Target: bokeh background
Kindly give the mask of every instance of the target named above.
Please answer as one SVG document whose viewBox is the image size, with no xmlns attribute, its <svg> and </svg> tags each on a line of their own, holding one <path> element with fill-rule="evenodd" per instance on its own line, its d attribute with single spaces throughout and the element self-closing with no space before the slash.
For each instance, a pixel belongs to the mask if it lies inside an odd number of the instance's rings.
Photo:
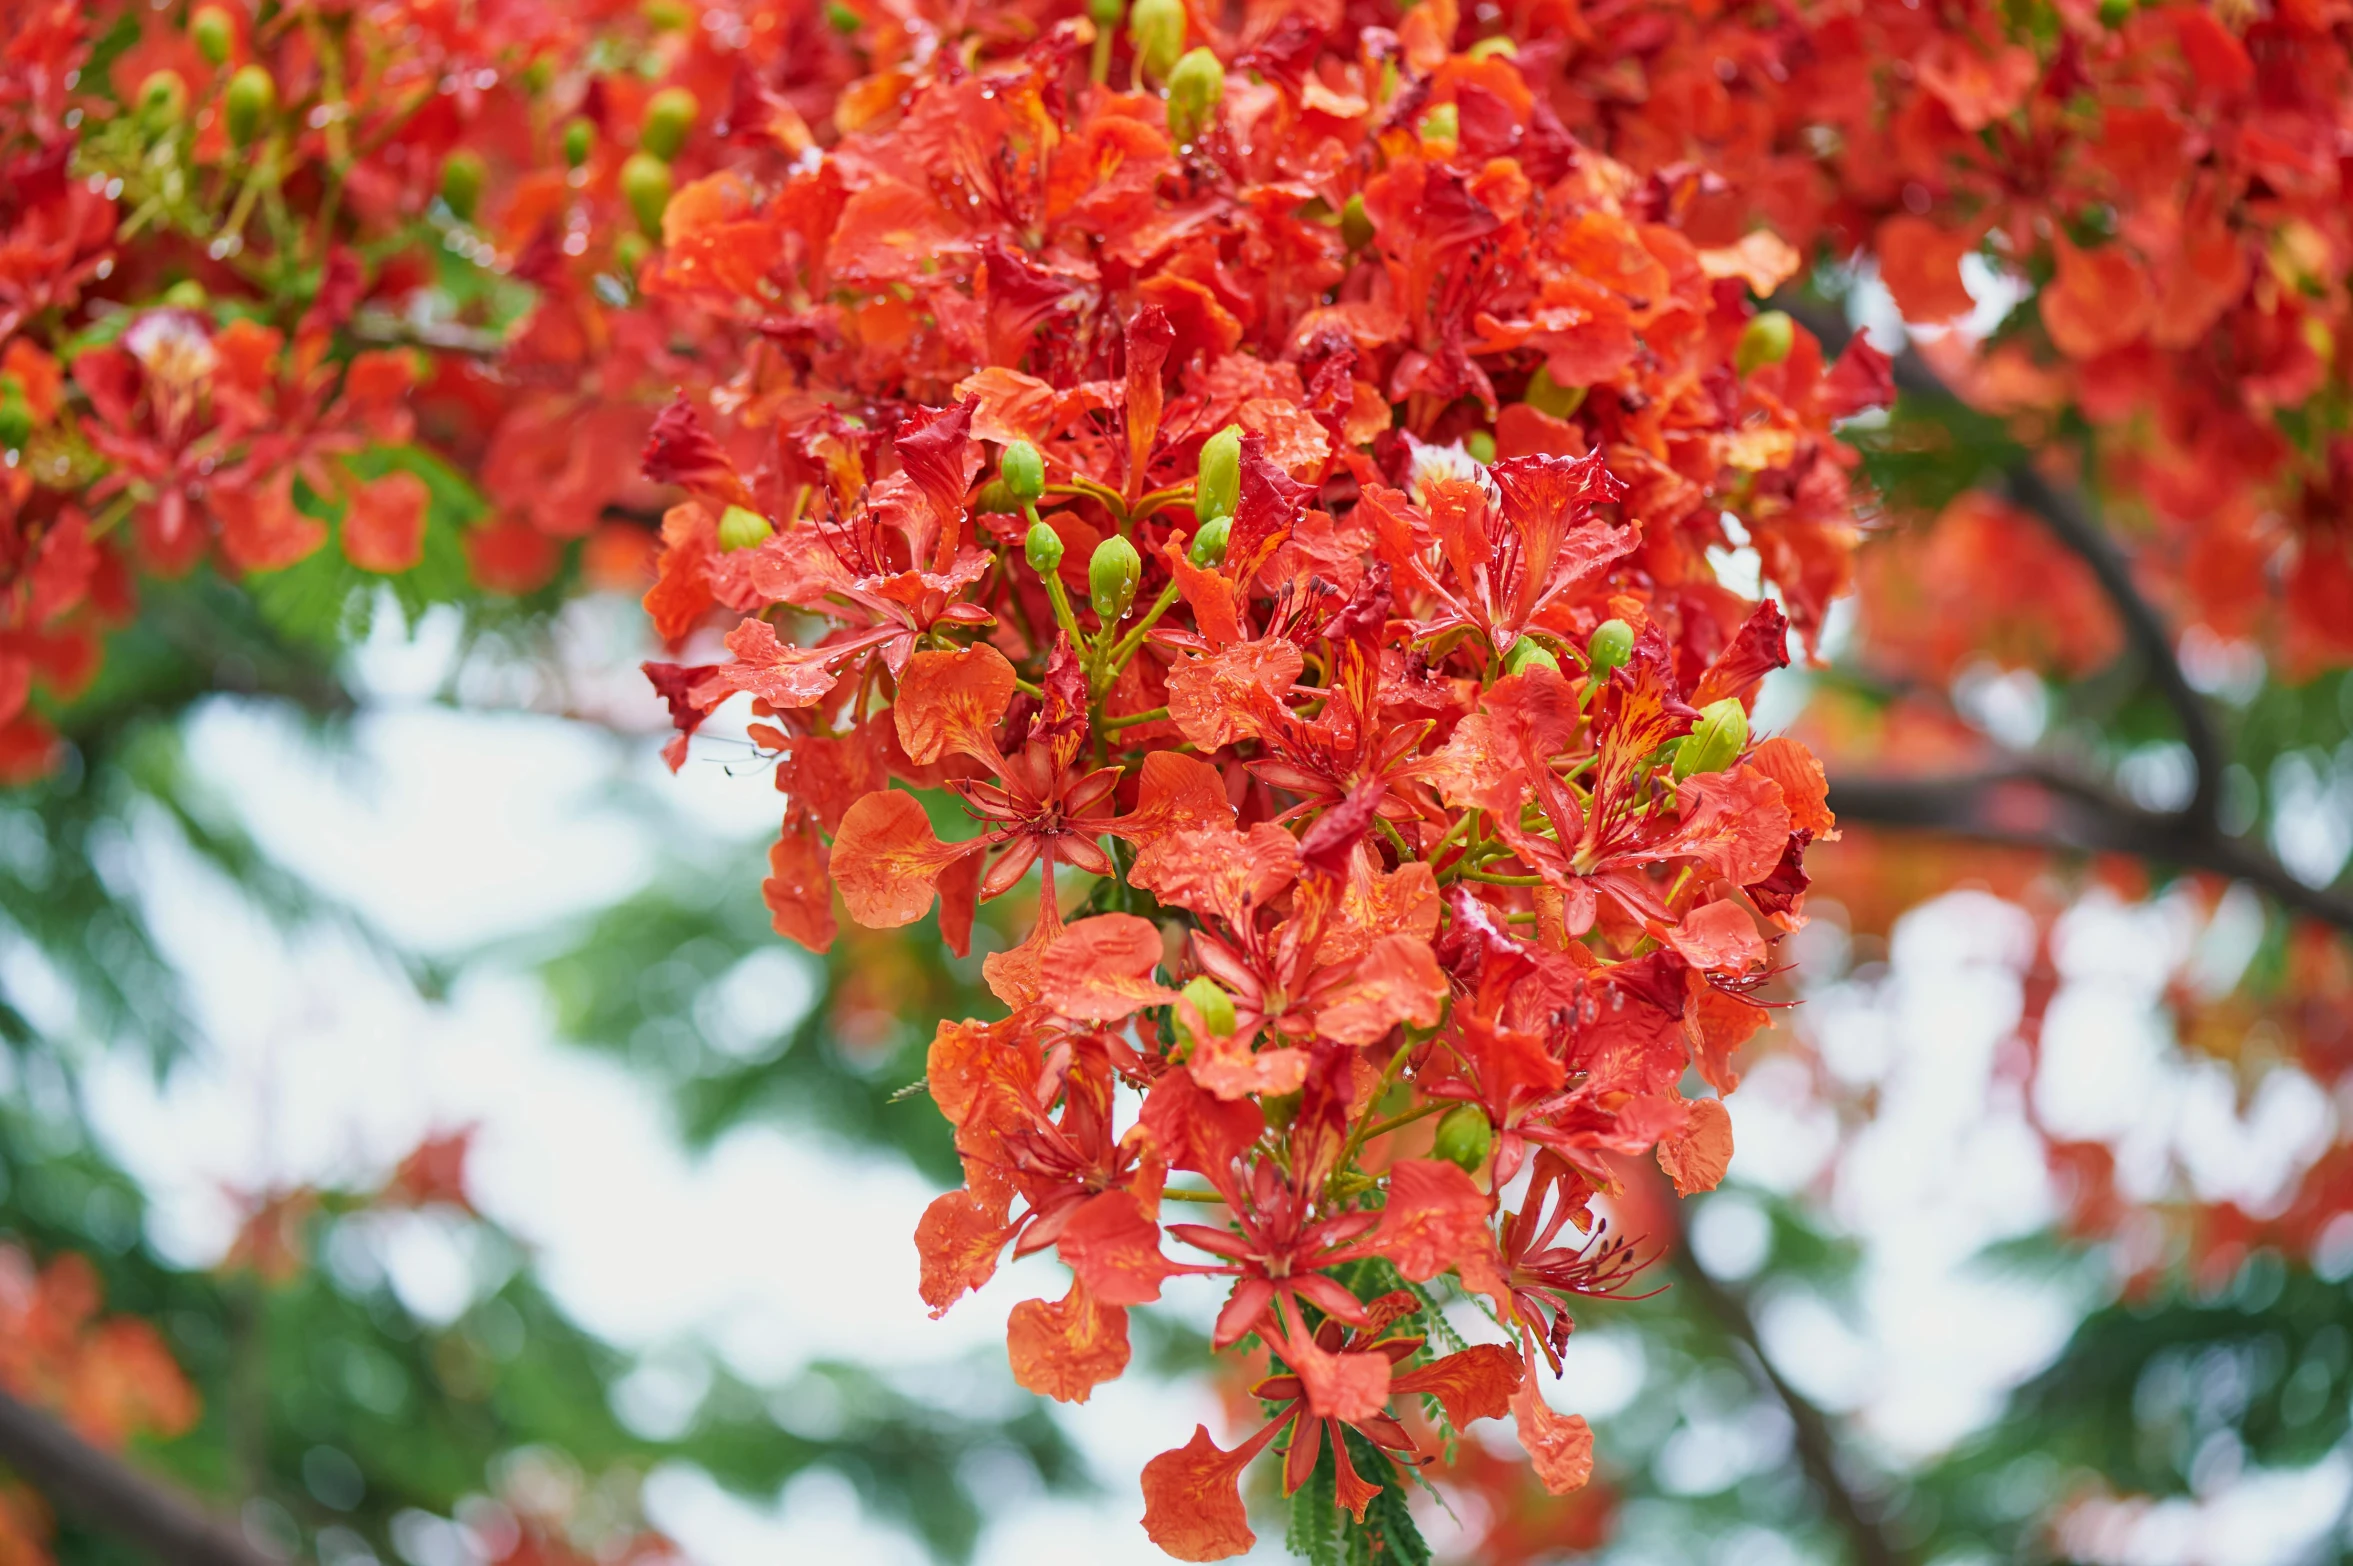
<svg viewBox="0 0 2353 1566">
<path fill-rule="evenodd" d="M 1221 1418 L 1203 1344 L 1217 1295 L 1202 1283 L 1140 1318 L 1139 1370 L 1081 1407 L 1049 1406 L 1013 1387 L 1001 1345 L 1011 1302 L 1059 1287 L 1047 1256 L 933 1323 L 916 1297 L 915 1218 L 955 1174 L 945 1126 L 910 1085 L 936 1018 L 979 1006 L 978 959 L 947 961 L 927 931 L 857 932 L 817 959 L 772 936 L 757 890 L 775 795 L 724 713 L 674 780 L 656 758 L 666 718 L 634 669 L 654 644 L 626 591 L 521 606 L 356 604 L 322 641 L 202 578 L 153 589 L 174 640 L 122 645 L 73 717 L 66 770 L 0 801 L 0 1327 L 70 1284 L 155 1323 L 197 1395 L 186 1434 L 139 1444 L 140 1462 L 247 1501 L 247 1536 L 328 1566 L 555 1561 L 1149 1562 L 1135 1473 L 1193 1421 Z M 1423 1500 L 1429 1537 L 1453 1561 L 2079 1560 L 2145 1564 L 2337 1561 L 2353 1550 L 2353 1214 L 2322 1222 L 2309 1255 L 2177 1237 L 2168 1210 L 2278 1217 L 2343 1141 L 2350 1103 L 2297 1063 L 2264 1017 L 2214 1009 L 2265 970 L 2316 959 L 2252 893 L 1851 834 L 1828 861 L 1773 1029 L 1744 1052 L 1731 1180 L 1678 1214 L 1620 1212 L 1655 1261 L 1649 1298 L 1593 1307 L 1549 1396 L 1599 1429 L 1600 1482 L 1562 1501 L 1468 1445 Z M 2304 881 L 2328 885 L 2353 851 L 2353 679 L 2278 682 L 2248 646 L 2215 642 L 2184 661 L 2241 734 L 2236 808 Z M 1968 723 L 2015 748 L 2058 730 L 2085 693 L 1972 662 L 1944 694 Z M 1852 614 L 1841 612 L 1823 666 L 1775 675 L 1758 730 L 1834 725 L 1855 681 Z M 2121 772 L 2161 798 L 2178 759 L 2152 741 Z M 65 1517 L 59 1559 L 124 1558 Z M 1884 297 L 1864 288 L 1852 308 L 1899 347 Z M 88 1257 L 94 1277 L 36 1273 L 27 1255 Z"/>
</svg>

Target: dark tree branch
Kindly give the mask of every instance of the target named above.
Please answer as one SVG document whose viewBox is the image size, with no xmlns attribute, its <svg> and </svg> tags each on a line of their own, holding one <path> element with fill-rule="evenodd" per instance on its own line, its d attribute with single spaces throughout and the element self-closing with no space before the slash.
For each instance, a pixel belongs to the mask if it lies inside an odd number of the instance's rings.
<svg viewBox="0 0 2353 1566">
<path fill-rule="evenodd" d="M 2192 795 L 2179 811 L 2153 811 L 2132 803 L 2104 784 L 2035 759 L 1972 775 L 1916 779 L 1847 776 L 1832 780 L 1832 807 L 1844 818 L 1876 827 L 1930 831 L 1977 841 L 2063 852 L 2110 852 L 2248 882 L 2291 911 L 2353 933 L 2353 898 L 2298 880 L 2258 844 L 2223 832 L 2218 813 L 2227 758 L 2209 706 L 2184 675 L 2168 626 L 2133 581 L 2128 562 L 2101 526 L 2087 498 L 2020 459 L 1993 477 L 2008 500 L 2037 518 L 2052 537 L 2086 566 L 2118 616 L 2144 676 L 2171 708 L 2194 767 Z M 1893 362 L 1898 393 L 1921 400 L 1954 400 L 1954 394 L 1909 346 Z M 1785 306 L 1835 354 L 1852 334 L 1843 318 L 1809 301 L 1795 300 Z"/>
<path fill-rule="evenodd" d="M 2299 881 L 2259 846 L 2206 829 L 2176 813 L 2147 810 L 2097 785 L 2035 769 L 2015 768 L 1967 775 L 1917 778 L 1842 776 L 1832 779 L 1829 803 L 1842 822 L 1881 828 L 1929 832 L 1984 843 L 2066 853 L 2116 853 L 2175 868 L 2212 873 L 2250 884 L 2290 911 L 2353 933 L 2353 897 Z"/>
<path fill-rule="evenodd" d="M 282 1566 L 248 1544 L 238 1532 L 207 1515 L 188 1497 L 88 1444 L 54 1418 L 0 1392 L 0 1461 L 90 1526 L 123 1539 L 165 1566 Z"/>
<path fill-rule="evenodd" d="M 2020 459 L 1998 474 L 1998 487 L 2012 503 L 2038 518 L 2053 538 L 2085 565 L 2114 609 L 2147 679 L 2169 705 L 2194 765 L 2193 793 L 2178 814 L 2205 833 L 2216 833 L 2224 764 L 2222 745 L 2207 704 L 2184 676 L 2169 628 L 2133 581 L 2128 563 L 2098 521 L 2091 503 L 2079 490 L 2055 484 L 2030 463 Z M 1900 395 L 1927 401 L 1957 401 L 1954 394 L 1909 346 L 1894 360 L 1894 378 Z M 1838 352 L 1852 334 L 1843 318 L 1818 306 L 1798 301 L 1789 308 L 1822 342 L 1826 355 Z"/>
<path fill-rule="evenodd" d="M 1856 1566 L 1902 1566 L 1910 1557 L 1890 1536 L 1879 1510 L 1855 1483 L 1842 1460 L 1840 1437 L 1829 1415 L 1786 1380 L 1767 1355 L 1744 1293 L 1709 1276 L 1690 1251 L 1687 1232 L 1680 1227 L 1679 1203 L 1669 1202 L 1679 1226 L 1670 1239 L 1670 1264 L 1678 1276 L 1678 1290 L 1697 1305 L 1737 1345 L 1752 1377 L 1778 1400 L 1792 1423 L 1794 1447 L 1802 1469 L 1832 1523 L 1847 1536 Z"/>
</svg>

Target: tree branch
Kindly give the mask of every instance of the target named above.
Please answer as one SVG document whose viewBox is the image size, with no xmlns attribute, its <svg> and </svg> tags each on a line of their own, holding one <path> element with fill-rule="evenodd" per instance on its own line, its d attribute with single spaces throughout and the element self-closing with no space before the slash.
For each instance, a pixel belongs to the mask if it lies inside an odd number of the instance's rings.
<svg viewBox="0 0 2353 1566">
<path fill-rule="evenodd" d="M 1785 1379 L 1768 1357 L 1744 1293 L 1709 1276 L 1692 1254 L 1677 1202 L 1668 1202 L 1678 1226 L 1670 1238 L 1670 1261 L 1682 1289 L 1739 1347 L 1752 1377 L 1779 1401 L 1791 1422 L 1795 1449 L 1803 1472 L 1833 1523 L 1848 1537 L 1856 1566 L 1900 1566 L 1910 1558 L 1889 1535 L 1878 1510 L 1853 1482 L 1841 1460 L 1840 1439 L 1829 1415 Z"/>
<path fill-rule="evenodd" d="M 2193 792 L 2178 814 L 2206 833 L 2216 833 L 2225 759 L 2208 705 L 2183 674 L 2169 629 L 2133 581 L 2128 563 L 2103 529 L 2088 498 L 2074 487 L 2057 485 L 2023 458 L 2000 473 L 1998 486 L 2013 504 L 2037 517 L 2053 538 L 2086 566 L 2115 611 L 2149 681 L 2170 707 L 2195 768 Z M 1908 345 L 1894 361 L 1894 379 L 1900 395 L 1921 400 L 1958 401 L 1954 394 Z M 1785 306 L 1822 342 L 1826 356 L 1837 353 L 1853 333 L 1840 315 L 1798 300 Z"/>
<path fill-rule="evenodd" d="M 209 1516 L 180 1491 L 132 1469 L 117 1458 L 87 1444 L 62 1423 L 0 1391 L 0 1460 L 87 1524 L 129 1542 L 165 1566 L 282 1566 L 247 1543 L 239 1533 Z"/>
<path fill-rule="evenodd" d="M 1890 829 L 1922 831 L 1985 843 L 2064 853 L 2116 853 L 2182 869 L 2208 872 L 2252 885 L 2291 911 L 2353 933 L 2353 897 L 2299 881 L 2258 845 L 2207 829 L 2177 813 L 2147 810 L 2095 783 L 2044 767 L 2025 765 L 1970 774 L 1919 778 L 1841 776 L 1831 780 L 1830 806 L 1843 822 Z"/>
</svg>

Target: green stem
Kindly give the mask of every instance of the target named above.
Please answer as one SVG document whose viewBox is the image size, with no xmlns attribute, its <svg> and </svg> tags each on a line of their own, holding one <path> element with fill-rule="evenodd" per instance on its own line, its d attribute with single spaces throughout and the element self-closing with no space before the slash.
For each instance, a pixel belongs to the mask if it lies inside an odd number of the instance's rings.
<svg viewBox="0 0 2353 1566">
<path fill-rule="evenodd" d="M 1106 661 L 1107 678 L 1115 679 L 1132 657 L 1151 628 L 1167 613 L 1179 596 L 1178 584 L 1173 579 L 1164 588 L 1153 605 L 1131 630 L 1112 648 Z"/>
<path fill-rule="evenodd" d="M 1098 501 L 1111 511 L 1116 522 L 1123 528 L 1130 519 L 1130 511 L 1119 493 L 1082 476 L 1074 475 L 1073 482 L 1066 484 L 1049 483 L 1044 486 L 1043 493 L 1076 498 L 1090 498 Z"/>
<path fill-rule="evenodd" d="M 1364 1140 L 1368 1142 L 1374 1138 L 1387 1134 L 1404 1126 L 1450 1107 L 1453 1100 L 1431 1100 L 1413 1109 L 1371 1127 L 1366 1133 Z"/>
<path fill-rule="evenodd" d="M 1116 732 L 1129 727 L 1164 720 L 1169 717 L 1169 710 L 1166 705 L 1141 712 L 1104 719 L 1103 728 L 1108 732 Z"/>
<path fill-rule="evenodd" d="M 1139 520 L 1174 502 L 1191 502 L 1195 494 L 1195 482 L 1189 481 L 1182 484 L 1146 493 L 1128 511 L 1132 517 Z"/>
<path fill-rule="evenodd" d="M 1385 1067 L 1379 1081 L 1368 1098 L 1364 1114 L 1352 1131 L 1333 1169 L 1334 1178 L 1351 1169 L 1358 1154 L 1371 1133 L 1373 1113 L 1412 1051 L 1419 1044 L 1411 1027 L 1407 1027 L 1400 1044 Z"/>
<path fill-rule="evenodd" d="M 1516 876 L 1495 874 L 1465 866 L 1458 868 L 1458 873 L 1464 878 L 1488 884 L 1513 887 L 1534 887 L 1547 885 L 1545 878 L 1539 875 Z"/>
<path fill-rule="evenodd" d="M 1172 1200 L 1201 1203 L 1223 1203 L 1225 1199 L 1215 1191 L 1195 1191 L 1186 1189 L 1164 1188 L 1161 1194 L 1164 1200 Z"/>
</svg>

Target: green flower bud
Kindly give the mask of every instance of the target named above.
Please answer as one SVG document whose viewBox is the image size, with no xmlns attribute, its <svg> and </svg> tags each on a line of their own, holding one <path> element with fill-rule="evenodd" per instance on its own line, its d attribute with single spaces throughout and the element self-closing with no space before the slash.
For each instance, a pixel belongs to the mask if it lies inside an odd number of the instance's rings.
<svg viewBox="0 0 2353 1566">
<path fill-rule="evenodd" d="M 845 37 L 854 36 L 864 24 L 863 19 L 855 10 L 837 0 L 831 0 L 826 9 L 826 16 L 829 26 Z"/>
<path fill-rule="evenodd" d="M 692 14 L 681 0 L 644 0 L 639 13 L 656 32 L 684 31 L 693 21 Z"/>
<path fill-rule="evenodd" d="M 1195 566 L 1211 568 L 1221 565 L 1227 552 L 1231 527 L 1231 518 L 1227 516 L 1216 516 L 1203 523 L 1195 535 L 1187 551 L 1188 558 Z"/>
<path fill-rule="evenodd" d="M 1485 1166 L 1494 1144 L 1494 1131 L 1484 1109 L 1473 1103 L 1458 1103 L 1440 1117 L 1433 1145 L 1433 1154 L 1473 1174 Z"/>
<path fill-rule="evenodd" d="M 190 20 L 190 37 L 198 52 L 208 64 L 218 67 L 228 59 L 234 45 L 236 32 L 233 18 L 225 8 L 215 3 L 197 7 Z"/>
<path fill-rule="evenodd" d="M 1695 774 L 1720 772 L 1734 763 L 1748 744 L 1748 724 L 1746 714 L 1738 698 L 1725 698 L 1703 707 L 1701 720 L 1679 744 L 1673 762 L 1673 776 L 1679 780 Z"/>
<path fill-rule="evenodd" d="M 1552 377 L 1548 367 L 1539 367 L 1529 383 L 1523 398 L 1526 405 L 1552 417 L 1565 419 L 1574 415 L 1586 398 L 1587 388 L 1583 386 L 1563 386 Z"/>
<path fill-rule="evenodd" d="M 1420 139 L 1426 143 L 1453 145 L 1459 141 L 1459 116 L 1455 104 L 1440 104 L 1428 111 L 1419 123 L 1418 130 Z"/>
<path fill-rule="evenodd" d="M 1511 58 L 1516 57 L 1517 49 L 1516 43 L 1510 37 L 1496 36 L 1476 40 L 1466 52 L 1470 58 L 1482 60 L 1497 57 Z"/>
<path fill-rule="evenodd" d="M 974 499 L 974 511 L 983 514 L 1012 514 L 1022 511 L 1022 502 L 1012 495 L 1002 479 L 990 479 L 983 484 Z"/>
<path fill-rule="evenodd" d="M 172 283 L 162 294 L 162 303 L 171 308 L 200 311 L 206 308 L 209 302 L 207 291 L 201 283 L 193 279 L 183 279 Z"/>
<path fill-rule="evenodd" d="M 1169 74 L 1167 112 L 1171 139 L 1179 146 L 1192 145 L 1213 121 L 1224 90 L 1224 69 L 1214 52 L 1206 47 L 1195 47 L 1180 58 Z"/>
<path fill-rule="evenodd" d="M 471 222 L 477 210 L 486 172 L 483 160 L 471 151 L 460 150 L 451 154 L 442 165 L 441 197 L 460 222 Z"/>
<path fill-rule="evenodd" d="M 1019 503 L 1035 502 L 1044 492 L 1045 475 L 1041 455 L 1033 445 L 1025 440 L 1017 440 L 1005 446 L 1000 459 L 1000 474 L 1009 494 Z"/>
<path fill-rule="evenodd" d="M 636 232 L 624 232 L 615 239 L 613 252 L 615 265 L 622 277 L 633 284 L 642 266 L 651 252 L 651 245 L 646 235 Z"/>
<path fill-rule="evenodd" d="M 1463 437 L 1463 446 L 1468 454 L 1483 465 L 1490 465 L 1495 461 L 1497 449 L 1494 434 L 1484 430 L 1472 430 Z"/>
<path fill-rule="evenodd" d="M 2102 25 L 2112 30 L 2120 29 L 2130 21 L 2137 8 L 2134 0 L 2102 0 L 2097 12 Z"/>
<path fill-rule="evenodd" d="M 1141 558 L 1134 544 L 1124 536 L 1113 535 L 1098 546 L 1090 560 L 1088 573 L 1090 602 L 1100 618 L 1107 624 L 1123 618 L 1133 603 L 1141 576 Z"/>
<path fill-rule="evenodd" d="M 141 84 L 138 94 L 139 113 L 150 127 L 161 129 L 178 124 L 185 116 L 188 96 L 185 80 L 174 70 L 161 69 L 149 74 Z"/>
<path fill-rule="evenodd" d="M 1227 992 L 1208 976 L 1202 975 L 1189 980 L 1180 993 L 1195 1010 L 1211 1033 L 1220 1037 L 1232 1036 L 1238 1026 L 1235 1005 Z"/>
<path fill-rule="evenodd" d="M 1186 27 L 1186 18 L 1183 0 L 1135 0 L 1128 17 L 1130 37 L 1139 63 L 1144 72 L 1155 79 L 1165 80 L 1182 53 Z"/>
<path fill-rule="evenodd" d="M 1051 576 L 1059 570 L 1065 551 L 1063 541 L 1049 524 L 1041 520 L 1032 525 L 1025 536 L 1024 545 L 1025 557 L 1032 568 L 1042 577 Z"/>
<path fill-rule="evenodd" d="M 14 450 L 22 447 L 33 431 L 35 420 L 20 383 L 13 374 L 0 376 L 0 449 Z"/>
<path fill-rule="evenodd" d="M 673 178 L 668 162 L 647 152 L 634 153 L 623 163 L 619 177 L 620 191 L 647 237 L 659 236 L 663 216 L 673 192 Z"/>
<path fill-rule="evenodd" d="M 575 118 L 567 123 L 564 129 L 562 146 L 564 159 L 570 168 L 579 168 L 586 164 L 593 153 L 596 141 L 595 125 L 583 118 Z"/>
<path fill-rule="evenodd" d="M 1597 678 L 1626 663 L 1633 649 L 1634 634 L 1629 624 L 1621 619 L 1612 618 L 1597 626 L 1588 643 L 1587 651 L 1590 668 Z"/>
<path fill-rule="evenodd" d="M 1288 1130 L 1295 1120 L 1302 1105 L 1303 1093 L 1296 1090 L 1290 1093 L 1263 1098 L 1259 1103 L 1269 1129 L 1279 1134 Z"/>
<path fill-rule="evenodd" d="M 277 94 L 274 81 L 267 70 L 258 65 L 249 64 L 239 69 L 232 77 L 225 92 L 224 105 L 225 126 L 232 141 L 239 149 L 249 145 L 262 130 L 267 120 L 277 111 Z"/>
<path fill-rule="evenodd" d="M 1787 358 L 1794 344 L 1794 325 L 1790 316 L 1783 311 L 1774 310 L 1759 313 L 1747 323 L 1735 348 L 1735 369 L 1743 377 L 1762 366 L 1780 363 Z"/>
<path fill-rule="evenodd" d="M 1238 505 L 1239 473 L 1242 433 L 1239 425 L 1228 425 L 1211 436 L 1203 445 L 1198 462 L 1194 507 L 1197 519 L 1206 522 L 1213 517 L 1231 517 Z"/>
<path fill-rule="evenodd" d="M 1558 671 L 1560 667 L 1558 655 L 1529 636 L 1522 635 L 1512 646 L 1505 659 L 1506 673 L 1517 674 L 1531 666 L 1538 665 Z"/>
<path fill-rule="evenodd" d="M 1350 249 L 1361 249 L 1371 244 L 1375 236 L 1374 225 L 1368 214 L 1361 194 L 1353 194 L 1345 201 L 1341 214 L 1341 236 Z"/>
<path fill-rule="evenodd" d="M 640 132 L 640 147 L 665 163 L 674 158 L 683 145 L 699 113 L 699 103 L 692 91 L 679 87 L 671 87 L 658 92 L 649 100 Z"/>
<path fill-rule="evenodd" d="M 723 514 L 718 527 L 718 542 L 723 553 L 757 546 L 772 536 L 773 530 L 767 519 L 759 513 L 741 505 L 729 505 Z"/>
<path fill-rule="evenodd" d="M 1124 8 L 1124 0 L 1088 0 L 1087 10 L 1090 20 L 1099 28 L 1107 28 L 1118 24 Z"/>
</svg>

